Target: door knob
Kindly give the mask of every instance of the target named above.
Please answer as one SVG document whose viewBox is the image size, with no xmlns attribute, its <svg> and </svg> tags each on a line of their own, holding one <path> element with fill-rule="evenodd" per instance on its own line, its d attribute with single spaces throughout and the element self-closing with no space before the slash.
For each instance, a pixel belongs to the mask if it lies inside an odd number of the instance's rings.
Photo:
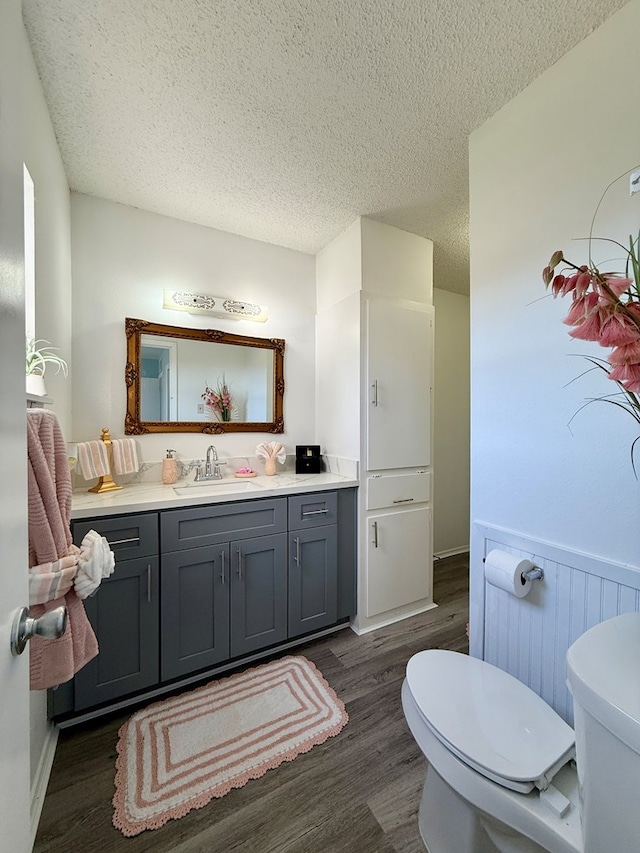
<svg viewBox="0 0 640 853">
<path fill-rule="evenodd" d="M 31 618 L 28 614 L 28 608 L 22 607 L 16 613 L 11 632 L 10 645 L 12 655 L 16 656 L 22 654 L 29 639 L 36 635 L 48 639 L 58 639 L 65 633 L 67 624 L 67 607 L 60 606 L 44 613 L 40 618 Z"/>
</svg>

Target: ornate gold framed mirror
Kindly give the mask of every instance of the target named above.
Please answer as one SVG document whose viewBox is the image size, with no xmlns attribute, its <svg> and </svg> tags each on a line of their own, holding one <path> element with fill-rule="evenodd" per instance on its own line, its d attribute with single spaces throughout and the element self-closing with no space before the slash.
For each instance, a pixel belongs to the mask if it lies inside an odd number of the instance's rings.
<svg viewBox="0 0 640 853">
<path fill-rule="evenodd" d="M 283 410 L 285 340 L 244 336 L 212 329 L 192 329 L 149 322 L 126 317 L 127 362 L 125 372 L 127 399 L 125 434 L 135 434 L 175 432 L 200 432 L 210 434 L 233 432 L 255 432 L 280 433 L 284 431 Z"/>
</svg>

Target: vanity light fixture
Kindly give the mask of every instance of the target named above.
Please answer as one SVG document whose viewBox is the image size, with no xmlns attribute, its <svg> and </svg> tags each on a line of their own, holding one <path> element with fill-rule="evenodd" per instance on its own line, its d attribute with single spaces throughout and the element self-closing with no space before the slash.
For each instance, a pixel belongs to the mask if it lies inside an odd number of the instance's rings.
<svg viewBox="0 0 640 853">
<path fill-rule="evenodd" d="M 165 289 L 163 293 L 163 308 L 168 309 L 184 311 L 194 314 L 203 314 L 228 319 L 243 319 L 258 322 L 265 322 L 269 317 L 268 307 L 240 300 L 182 291 L 173 291 Z"/>
</svg>

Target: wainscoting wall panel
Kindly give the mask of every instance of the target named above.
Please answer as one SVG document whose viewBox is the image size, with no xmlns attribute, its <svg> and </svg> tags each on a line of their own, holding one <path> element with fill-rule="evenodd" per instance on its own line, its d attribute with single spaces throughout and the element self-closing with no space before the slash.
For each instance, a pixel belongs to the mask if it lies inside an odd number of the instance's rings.
<svg viewBox="0 0 640 853">
<path fill-rule="evenodd" d="M 484 555 L 497 548 L 529 560 L 544 570 L 544 580 L 534 581 L 527 597 L 520 599 L 484 581 L 484 659 L 510 673 L 531 687 L 569 723 L 573 724 L 572 698 L 566 684 L 566 652 L 575 639 L 595 624 L 623 613 L 640 611 L 640 570 L 566 550 L 487 525 L 476 525 L 484 539 Z"/>
</svg>

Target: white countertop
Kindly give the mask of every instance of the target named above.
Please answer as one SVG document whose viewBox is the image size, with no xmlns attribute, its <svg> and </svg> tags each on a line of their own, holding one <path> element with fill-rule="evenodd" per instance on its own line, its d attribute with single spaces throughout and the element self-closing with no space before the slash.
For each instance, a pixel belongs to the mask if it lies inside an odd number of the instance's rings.
<svg viewBox="0 0 640 853">
<path fill-rule="evenodd" d="M 231 477 L 199 484 L 184 480 L 180 481 L 173 486 L 153 482 L 128 485 L 119 490 L 100 494 L 78 491 L 73 492 L 71 519 L 77 519 L 163 509 L 173 509 L 199 505 L 327 490 L 359 486 L 358 480 L 330 473 L 310 474 L 288 474 L 262 475 L 247 479 Z"/>
</svg>

